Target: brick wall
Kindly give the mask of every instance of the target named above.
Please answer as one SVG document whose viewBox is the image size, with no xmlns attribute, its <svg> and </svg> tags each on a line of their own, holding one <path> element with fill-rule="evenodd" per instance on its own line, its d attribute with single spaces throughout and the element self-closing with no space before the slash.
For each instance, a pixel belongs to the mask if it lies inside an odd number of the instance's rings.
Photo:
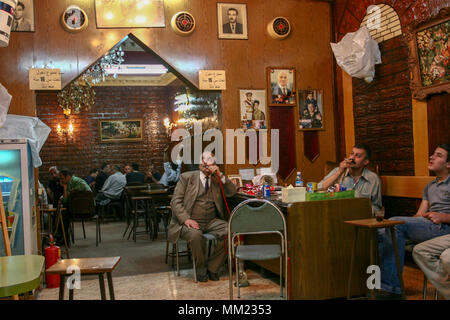
<svg viewBox="0 0 450 320">
<path fill-rule="evenodd" d="M 48 168 L 53 165 L 71 168 L 77 176 L 83 177 L 88 174 L 89 169 L 97 167 L 103 162 L 122 166 L 127 163 L 135 162 L 139 164 L 142 171 L 147 169 L 150 159 L 162 174 L 163 151 L 167 145 L 168 141 L 163 121 L 169 114 L 169 106 L 170 92 L 165 87 L 95 87 L 96 95 L 96 105 L 89 111 L 83 111 L 77 115 L 72 115 L 66 120 L 57 102 L 56 92 L 37 92 L 36 99 L 38 117 L 52 129 L 48 139 L 42 149 L 41 154 L 43 164 L 39 171 L 41 181 L 48 181 Z M 138 118 L 143 119 L 143 141 L 139 142 L 117 143 L 99 143 L 99 119 L 130 119 Z M 71 136 L 56 133 L 58 123 L 63 130 L 68 127 L 71 122 L 75 130 Z"/>
<path fill-rule="evenodd" d="M 375 6 L 379 8 L 372 7 L 370 13 L 365 16 L 360 26 L 366 25 L 368 27 L 371 37 L 379 42 L 387 40 L 402 34 L 401 27 L 400 19 L 395 11 L 391 6 L 384 4 L 380 4 Z"/>
<path fill-rule="evenodd" d="M 354 78 L 353 83 L 355 127 L 356 143 L 367 143 L 372 147 L 373 160 L 380 165 L 380 175 L 414 175 L 413 133 L 412 124 L 412 108 L 411 93 L 409 87 L 409 72 L 407 60 L 408 49 L 401 35 L 383 42 L 379 44 L 383 63 L 376 66 L 375 80 L 369 84 L 362 80 Z"/>
</svg>

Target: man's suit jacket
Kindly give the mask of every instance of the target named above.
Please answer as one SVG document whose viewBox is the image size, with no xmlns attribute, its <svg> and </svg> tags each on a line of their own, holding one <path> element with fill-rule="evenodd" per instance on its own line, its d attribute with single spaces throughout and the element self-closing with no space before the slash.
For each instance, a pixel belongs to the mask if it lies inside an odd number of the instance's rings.
<svg viewBox="0 0 450 320">
<path fill-rule="evenodd" d="M 200 180 L 200 171 L 183 172 L 177 184 L 171 201 L 172 217 L 168 230 L 168 240 L 175 243 L 178 239 L 184 222 L 191 217 L 194 204 L 200 191 L 203 187 Z M 210 185 L 210 189 L 213 195 L 219 218 L 225 220 L 225 212 L 223 199 L 218 178 L 215 176 L 211 178 Z M 227 177 L 225 182 L 223 185 L 226 198 L 233 196 L 236 192 L 236 187 Z"/>
<path fill-rule="evenodd" d="M 283 93 L 281 87 L 278 85 L 276 85 L 272 90 L 272 95 L 283 95 Z M 287 94 L 285 95 L 289 95 L 291 94 L 291 90 L 290 89 L 286 87 L 286 90 Z"/>
<path fill-rule="evenodd" d="M 229 22 L 225 24 L 223 24 L 223 33 L 231 34 L 232 32 L 230 23 Z M 243 28 L 242 24 L 236 22 L 236 27 L 235 34 L 243 34 Z"/>
</svg>

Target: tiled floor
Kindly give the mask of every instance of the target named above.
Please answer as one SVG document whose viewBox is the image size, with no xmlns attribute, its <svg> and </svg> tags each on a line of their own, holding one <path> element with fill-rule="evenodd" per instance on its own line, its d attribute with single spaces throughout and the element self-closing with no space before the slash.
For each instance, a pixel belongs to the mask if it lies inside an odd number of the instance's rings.
<svg viewBox="0 0 450 320">
<path fill-rule="evenodd" d="M 71 249 L 71 258 L 114 256 L 121 256 L 121 261 L 113 273 L 116 299 L 150 300 L 155 299 L 161 300 L 168 299 L 214 299 L 221 300 L 229 298 L 228 275 L 224 271 L 219 282 L 194 283 L 192 273 L 192 264 L 185 258 L 180 259 L 181 274 L 178 278 L 170 265 L 165 265 L 165 250 L 166 246 L 165 233 L 161 231 L 157 240 L 150 241 L 147 235 L 138 236 L 136 244 L 133 240 L 122 239 L 122 235 L 125 228 L 125 222 L 104 222 L 102 226 L 102 242 L 95 248 L 95 223 L 86 223 L 86 231 L 87 239 L 82 238 L 81 224 L 76 224 L 76 237 Z M 242 297 L 246 299 L 280 299 L 278 278 L 266 279 L 264 275 L 251 270 L 247 270 L 251 286 L 241 289 Z M 407 300 L 422 300 L 423 273 L 413 265 L 412 261 L 407 261 L 404 271 L 404 278 Z M 92 276 L 82 277 L 82 289 L 75 291 L 75 299 L 100 299 L 98 278 Z M 44 289 L 38 294 L 38 299 L 58 299 L 58 288 L 53 289 Z M 434 289 L 428 283 L 428 299 L 434 299 Z"/>
</svg>

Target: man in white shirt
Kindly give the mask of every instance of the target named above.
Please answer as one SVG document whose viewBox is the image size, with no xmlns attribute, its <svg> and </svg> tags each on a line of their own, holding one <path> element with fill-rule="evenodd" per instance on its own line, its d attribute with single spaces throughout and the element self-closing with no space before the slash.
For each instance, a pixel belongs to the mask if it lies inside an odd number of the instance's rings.
<svg viewBox="0 0 450 320">
<path fill-rule="evenodd" d="M 196 262 L 197 280 L 201 282 L 205 282 L 209 279 L 215 281 L 219 280 L 219 271 L 225 261 L 226 257 L 223 244 L 223 240 L 227 233 L 227 223 L 225 218 L 228 213 L 225 213 L 224 202 L 220 182 L 222 183 L 224 192 L 226 197 L 232 197 L 236 192 L 235 185 L 221 172 L 216 164 L 216 160 L 213 154 L 209 152 L 203 152 L 199 169 L 201 170 L 185 172 L 181 175 L 175 189 L 171 203 L 172 211 L 172 219 L 168 231 L 168 238 L 173 244 L 180 238 L 191 243 L 192 254 Z M 214 235 L 218 241 L 217 245 L 206 263 L 204 248 L 205 244 L 204 233 L 209 233 Z"/>
<path fill-rule="evenodd" d="M 109 203 L 111 199 L 119 199 L 125 186 L 127 182 L 126 180 L 126 176 L 120 172 L 120 166 L 112 166 L 111 171 L 112 174 L 107 178 L 102 188 L 96 197 L 96 201 L 100 201 L 99 205 L 105 205 Z"/>
</svg>

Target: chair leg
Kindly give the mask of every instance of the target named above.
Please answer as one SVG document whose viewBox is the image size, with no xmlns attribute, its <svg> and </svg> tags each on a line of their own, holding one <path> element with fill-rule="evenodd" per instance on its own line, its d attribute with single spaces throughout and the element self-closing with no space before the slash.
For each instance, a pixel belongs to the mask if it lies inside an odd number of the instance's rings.
<svg viewBox="0 0 450 320">
<path fill-rule="evenodd" d="M 235 256 L 235 266 L 236 278 L 237 294 L 237 298 L 240 298 L 240 289 L 239 282 L 240 282 L 239 275 L 240 277 L 239 270 L 238 260 Z"/>
<path fill-rule="evenodd" d="M 96 222 L 96 247 L 98 246 L 99 234 L 99 218 L 97 215 Z"/>
<path fill-rule="evenodd" d="M 232 264 L 232 259 L 231 252 L 228 252 L 228 260 L 229 278 L 229 290 L 230 300 L 233 300 L 233 281 Z"/>
<path fill-rule="evenodd" d="M 102 240 L 101 239 L 101 220 L 99 220 L 98 225 L 99 239 L 100 244 Z"/>
<path fill-rule="evenodd" d="M 193 268 L 194 278 L 194 282 L 196 283 L 199 281 L 197 281 L 196 266 L 196 262 L 194 256 L 193 258 Z"/>
<path fill-rule="evenodd" d="M 86 236 L 84 224 L 84 220 L 82 220 L 82 224 L 83 232 L 84 239 L 86 239 Z"/>
<path fill-rule="evenodd" d="M 179 260 L 179 250 L 178 243 L 179 243 L 178 240 L 175 244 L 176 256 L 176 260 L 177 272 L 177 276 L 180 276 Z"/>
<path fill-rule="evenodd" d="M 283 268 L 282 264 L 283 258 L 282 260 L 283 256 L 282 254 L 280 257 L 280 297 L 283 297 L 283 280 L 282 282 Z"/>
<path fill-rule="evenodd" d="M 427 298 L 427 279 L 424 273 L 423 291 L 423 300 L 426 300 Z"/>
<path fill-rule="evenodd" d="M 169 246 L 169 242 L 167 239 L 166 243 L 166 247 L 165 260 L 165 264 L 168 264 L 168 258 Z"/>
</svg>

